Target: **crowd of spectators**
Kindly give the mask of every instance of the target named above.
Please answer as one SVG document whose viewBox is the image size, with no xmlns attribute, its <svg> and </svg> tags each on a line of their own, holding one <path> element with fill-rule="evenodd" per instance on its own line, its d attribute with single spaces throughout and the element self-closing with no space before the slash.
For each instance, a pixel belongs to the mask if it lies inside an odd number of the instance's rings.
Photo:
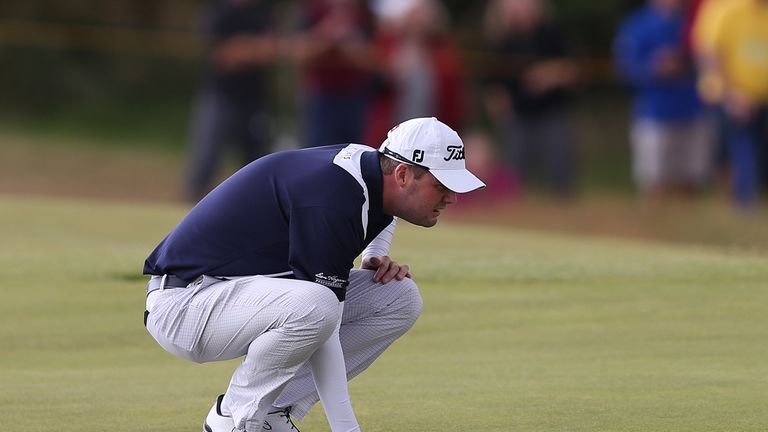
<svg viewBox="0 0 768 432">
<path fill-rule="evenodd" d="M 477 196 L 482 200 L 513 200 L 530 188 L 539 188 L 564 201 L 577 194 L 578 160 L 569 104 L 584 82 L 585 72 L 547 0 L 489 0 L 484 3 L 485 13 L 477 28 L 482 62 L 470 64 L 458 47 L 447 10 L 439 0 L 301 0 L 291 31 L 277 30 L 267 2 L 256 0 L 213 0 L 207 27 L 209 46 L 206 69 L 190 131 L 190 163 L 185 192 L 192 201 L 205 194 L 214 180 L 216 166 L 226 145 L 237 144 L 245 163 L 271 150 L 265 69 L 279 61 L 293 65 L 298 74 L 296 93 L 301 131 L 296 142 L 304 147 L 353 142 L 379 147 L 391 126 L 411 117 L 435 116 L 465 136 L 472 169 L 486 176 L 487 190 Z M 729 191 L 734 203 L 743 208 L 753 207 L 768 179 L 766 117 L 768 100 L 768 0 L 647 0 L 646 4 L 629 14 L 617 30 L 614 44 L 616 76 L 631 90 L 634 101 L 628 136 L 632 158 L 631 173 L 640 196 L 652 200 L 697 195 L 716 186 Z"/>
<path fill-rule="evenodd" d="M 766 110 L 768 101 L 768 0 L 648 0 L 646 5 L 631 13 L 620 28 L 615 45 L 616 61 L 620 75 L 632 85 L 635 97 L 631 135 L 634 177 L 640 192 L 653 197 L 700 191 L 718 177 L 734 203 L 741 208 L 751 209 L 758 199 L 760 187 L 768 183 Z"/>
</svg>

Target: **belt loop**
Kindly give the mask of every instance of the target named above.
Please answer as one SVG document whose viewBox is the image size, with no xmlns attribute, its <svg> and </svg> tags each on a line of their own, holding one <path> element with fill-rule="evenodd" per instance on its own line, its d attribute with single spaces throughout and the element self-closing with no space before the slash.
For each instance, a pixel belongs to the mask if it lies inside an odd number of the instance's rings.
<svg viewBox="0 0 768 432">
<path fill-rule="evenodd" d="M 164 274 L 161 280 L 159 289 L 162 290 L 164 290 L 168 275 L 166 274 Z"/>
</svg>

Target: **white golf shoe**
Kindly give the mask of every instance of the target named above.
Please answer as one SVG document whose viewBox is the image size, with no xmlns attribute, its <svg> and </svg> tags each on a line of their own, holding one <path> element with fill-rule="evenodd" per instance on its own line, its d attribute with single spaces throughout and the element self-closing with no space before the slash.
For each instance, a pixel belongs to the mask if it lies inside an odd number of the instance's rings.
<svg viewBox="0 0 768 432">
<path fill-rule="evenodd" d="M 210 410 L 204 422 L 203 428 L 203 432 L 239 432 L 240 430 L 235 427 L 232 417 L 223 415 L 221 409 L 221 404 L 224 396 L 222 393 L 218 398 Z M 295 426 L 290 417 L 290 407 L 274 411 L 268 413 L 262 427 L 262 431 L 283 432 L 300 432 Z"/>
<path fill-rule="evenodd" d="M 270 412 L 266 416 L 262 429 L 263 431 L 282 432 L 299 432 L 298 428 L 293 423 L 290 416 L 290 407 Z"/>
<path fill-rule="evenodd" d="M 203 432 L 236 432 L 240 430 L 235 427 L 234 422 L 231 416 L 226 416 L 221 413 L 221 404 L 224 396 L 223 394 L 219 396 L 209 412 L 204 422 L 203 428 Z"/>
</svg>

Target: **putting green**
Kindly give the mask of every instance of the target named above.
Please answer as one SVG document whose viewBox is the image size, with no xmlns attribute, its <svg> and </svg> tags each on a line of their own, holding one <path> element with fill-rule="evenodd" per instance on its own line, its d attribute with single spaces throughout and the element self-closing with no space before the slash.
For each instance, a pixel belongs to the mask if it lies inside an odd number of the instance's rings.
<svg viewBox="0 0 768 432">
<path fill-rule="evenodd" d="M 724 250 L 442 223 L 431 231 L 402 224 L 396 233 L 393 257 L 410 264 L 425 298 L 425 310 L 418 324 L 368 371 L 350 384 L 354 405 L 364 431 L 763 431 L 768 423 L 768 258 L 760 255 L 738 254 Z M 0 417 L 9 430 L 42 431 L 197 431 L 215 396 L 224 390 L 236 362 L 197 365 L 174 358 L 157 346 L 142 326 L 144 278 L 140 276 L 143 259 L 185 212 L 184 207 L 0 197 L 0 272 L 2 283 L 0 310 Z M 305 432 L 328 431 L 322 410 L 316 409 L 298 426 Z"/>
</svg>

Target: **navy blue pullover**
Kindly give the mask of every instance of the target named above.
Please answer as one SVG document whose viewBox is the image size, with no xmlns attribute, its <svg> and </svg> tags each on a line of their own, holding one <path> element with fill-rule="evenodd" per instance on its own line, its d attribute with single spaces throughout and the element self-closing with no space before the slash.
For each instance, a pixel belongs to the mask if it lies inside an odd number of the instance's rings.
<svg viewBox="0 0 768 432">
<path fill-rule="evenodd" d="M 256 160 L 232 175 L 198 203 L 170 234 L 163 240 L 145 261 L 144 274 L 157 275 L 174 275 L 187 281 L 193 281 L 202 275 L 227 277 L 257 275 L 289 276 L 322 284 L 333 290 L 339 299 L 343 301 L 353 261 L 376 236 L 393 221 L 393 217 L 382 212 L 382 177 L 378 153 L 374 149 L 356 145 L 337 145 L 275 153 Z"/>
</svg>

